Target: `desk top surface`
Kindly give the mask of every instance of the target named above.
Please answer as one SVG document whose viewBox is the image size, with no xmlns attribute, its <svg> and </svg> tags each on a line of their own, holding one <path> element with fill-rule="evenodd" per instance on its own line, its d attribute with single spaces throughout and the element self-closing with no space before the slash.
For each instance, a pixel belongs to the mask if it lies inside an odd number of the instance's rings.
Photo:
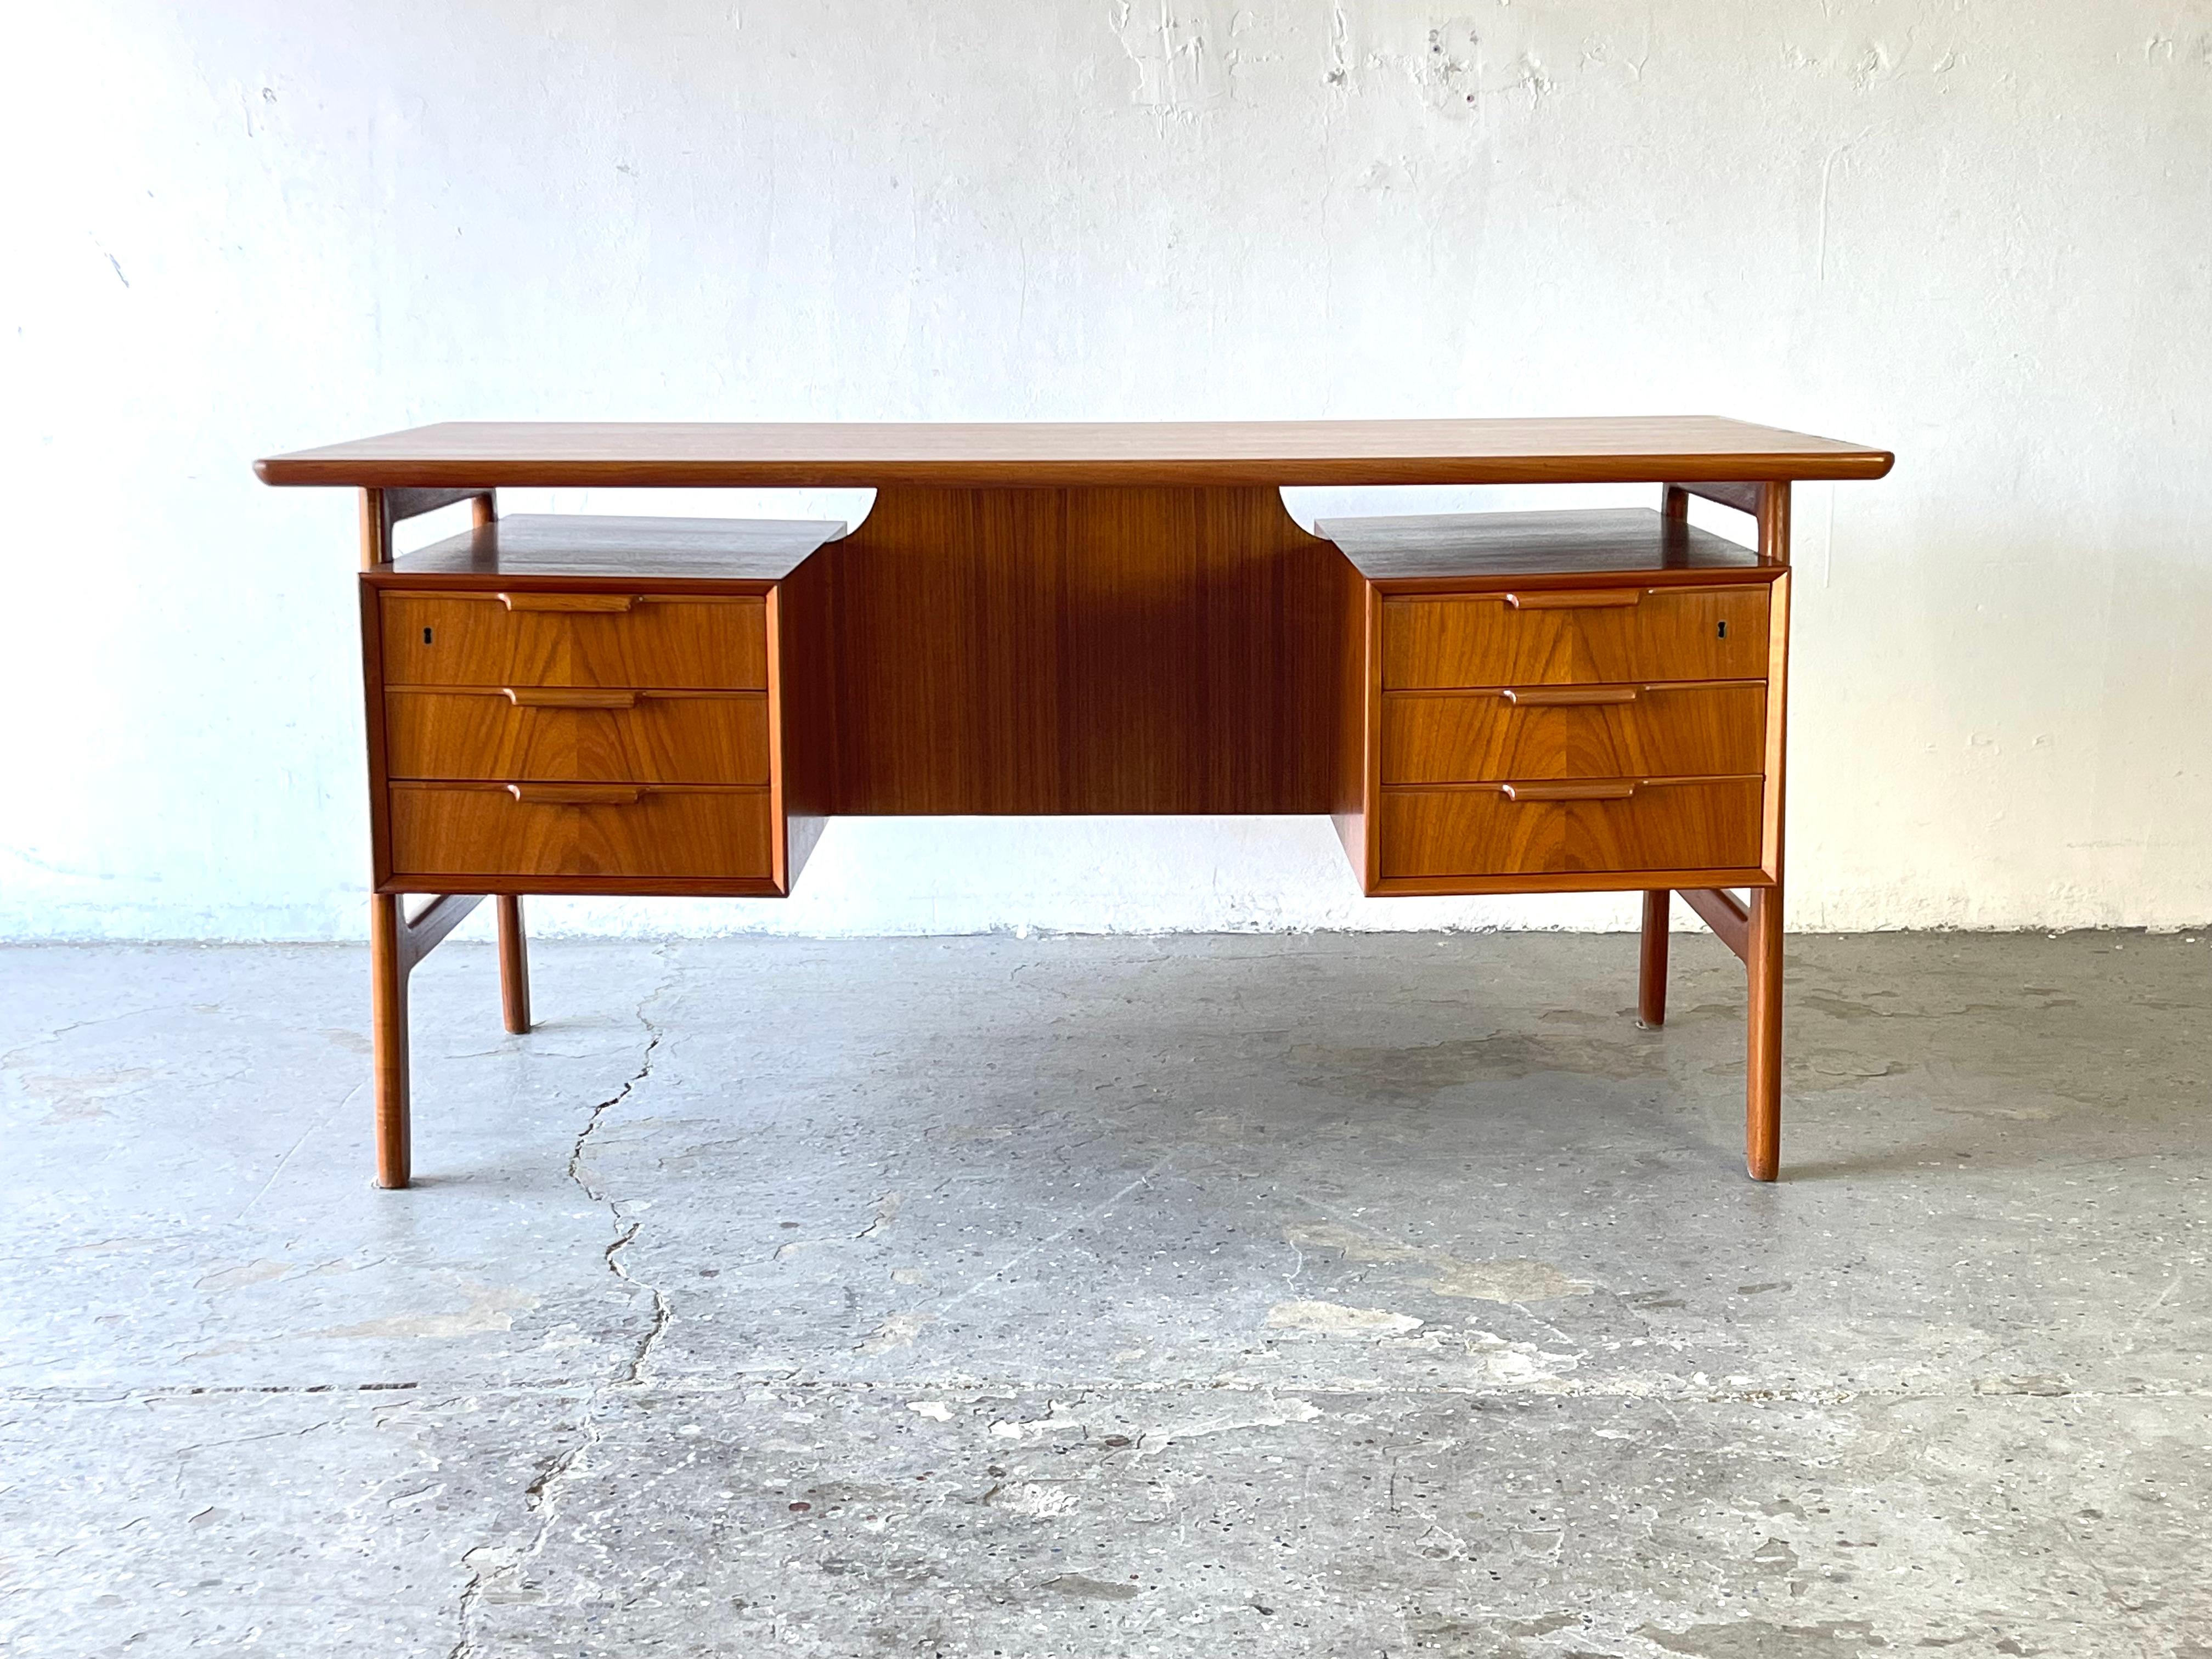
<svg viewBox="0 0 2212 1659">
<path fill-rule="evenodd" d="M 470 488 L 509 486 L 702 487 L 1301 485 L 1872 479 L 1887 473 L 1893 455 L 1855 444 L 1711 416 L 1231 422 L 988 423 L 445 422 L 258 460 L 256 473 L 269 484 Z"/>
</svg>

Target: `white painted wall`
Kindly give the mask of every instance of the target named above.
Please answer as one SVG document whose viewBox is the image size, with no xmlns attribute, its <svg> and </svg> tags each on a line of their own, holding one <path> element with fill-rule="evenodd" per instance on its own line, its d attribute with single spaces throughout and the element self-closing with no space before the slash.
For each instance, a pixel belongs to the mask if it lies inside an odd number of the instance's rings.
<svg viewBox="0 0 2212 1659">
<path fill-rule="evenodd" d="M 0 677 L 0 933 L 26 938 L 356 936 L 366 863 L 349 496 L 258 487 L 253 455 L 447 417 L 1128 418 L 1718 411 L 1887 445 L 1902 458 L 1887 483 L 1802 489 L 1790 807 L 1794 926 L 2194 924 L 2212 917 L 2212 15 L 2208 0 L 1462 0 L 1433 9 L 1401 0 L 665 0 L 591 5 L 483 0 L 82 0 L 16 10 L 0 106 L 9 166 L 0 285 L 6 626 Z M 537 903 L 540 926 L 661 931 L 1621 925 L 1623 901 L 1363 902 L 1322 821 L 840 822 L 791 902 Z M 574 493 L 558 507 L 636 509 L 635 501 Z"/>
</svg>

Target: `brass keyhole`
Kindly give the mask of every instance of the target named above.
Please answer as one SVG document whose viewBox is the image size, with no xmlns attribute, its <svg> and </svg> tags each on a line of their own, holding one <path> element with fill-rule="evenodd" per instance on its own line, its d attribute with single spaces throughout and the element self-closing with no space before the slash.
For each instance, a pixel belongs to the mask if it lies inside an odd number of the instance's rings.
<svg viewBox="0 0 2212 1659">
<path fill-rule="evenodd" d="M 1728 623 L 1724 620 L 1720 620 L 1717 625 L 1717 638 L 1725 639 L 1728 634 Z M 426 642 L 428 642 L 428 630 L 425 629 Z"/>
<path fill-rule="evenodd" d="M 422 643 L 427 646 L 433 644 L 433 628 L 426 626 L 422 630 Z M 1725 624 L 1723 624 L 1723 630 L 1725 631 Z"/>
</svg>

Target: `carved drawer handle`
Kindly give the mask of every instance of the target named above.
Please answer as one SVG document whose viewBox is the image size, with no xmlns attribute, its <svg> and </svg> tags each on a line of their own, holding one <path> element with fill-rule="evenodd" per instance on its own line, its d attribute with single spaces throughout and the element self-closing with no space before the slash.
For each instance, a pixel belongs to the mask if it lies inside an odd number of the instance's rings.
<svg viewBox="0 0 2212 1659">
<path fill-rule="evenodd" d="M 635 805 L 644 793 L 640 787 L 630 786 L 573 784 L 511 783 L 505 787 L 516 801 L 525 804 L 580 805 Z"/>
<path fill-rule="evenodd" d="M 1640 688 L 1615 686 L 1568 686 L 1553 687 L 1509 688 L 1501 694 L 1507 704 L 1519 707 L 1577 706 L 1626 704 L 1638 701 Z"/>
<path fill-rule="evenodd" d="M 601 709 L 629 709 L 635 708 L 638 694 L 635 690 L 539 687 L 502 687 L 503 695 L 516 707 Z"/>
<path fill-rule="evenodd" d="M 632 610 L 640 597 L 633 594 L 560 592 L 501 592 L 496 596 L 510 612 L 622 613 Z"/>
<path fill-rule="evenodd" d="M 1640 589 L 1615 589 L 1549 591 L 1505 593 L 1506 605 L 1518 610 L 1540 610 L 1631 608 L 1638 605 L 1644 594 Z"/>
<path fill-rule="evenodd" d="M 1560 781 L 1508 783 L 1502 787 L 1505 799 L 1516 802 L 1571 800 L 1612 800 L 1630 799 L 1637 793 L 1637 782 L 1626 781 Z"/>
</svg>

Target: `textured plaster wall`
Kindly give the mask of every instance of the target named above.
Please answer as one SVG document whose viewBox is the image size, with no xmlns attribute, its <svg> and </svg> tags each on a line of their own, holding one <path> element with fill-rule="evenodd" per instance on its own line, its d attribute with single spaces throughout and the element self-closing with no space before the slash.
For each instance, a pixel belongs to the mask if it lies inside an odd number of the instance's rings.
<svg viewBox="0 0 2212 1659">
<path fill-rule="evenodd" d="M 1559 0 L 1547 4 L 1073 0 L 167 4 L 99 0 L 17 16 L 0 96 L 9 170 L 0 294 L 6 639 L 0 677 L 0 933 L 28 937 L 357 935 L 365 846 L 349 497 L 258 487 L 252 455 L 443 417 L 1141 418 L 1715 410 L 1886 444 L 1902 458 L 1887 483 L 1801 490 L 1789 915 L 1798 927 L 2179 925 L 2212 915 L 2212 5 L 2200 0 Z M 1620 925 L 1623 901 L 1363 902 L 1322 820 L 836 823 L 791 903 L 538 903 L 540 925 L 585 928 L 964 929 Z M 637 510 L 614 495 L 567 493 L 557 507 Z M 1527 506 L 1529 491 L 1452 498 Z"/>
</svg>

